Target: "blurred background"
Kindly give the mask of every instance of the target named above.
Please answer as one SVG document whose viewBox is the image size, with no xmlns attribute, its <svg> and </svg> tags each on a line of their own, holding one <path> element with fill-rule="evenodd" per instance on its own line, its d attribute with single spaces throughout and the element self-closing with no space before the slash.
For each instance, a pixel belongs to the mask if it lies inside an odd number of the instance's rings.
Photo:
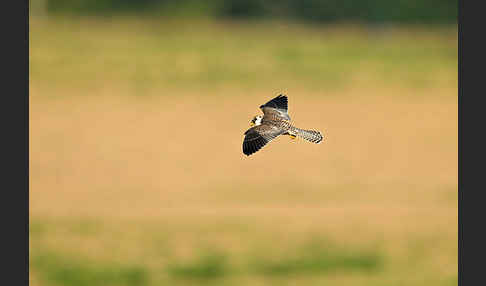
<svg viewBox="0 0 486 286">
<path fill-rule="evenodd" d="M 284 0 L 278 1 L 248 0 L 174 1 L 164 0 L 30 0 L 30 285 L 127 285 L 457 285 L 457 77 L 457 0 L 368 0 Z M 320 146 L 282 136 L 248 158 L 242 152 L 243 135 L 259 106 L 281 93 L 289 96 L 289 112 L 296 126 L 323 131 L 325 139 Z"/>
</svg>

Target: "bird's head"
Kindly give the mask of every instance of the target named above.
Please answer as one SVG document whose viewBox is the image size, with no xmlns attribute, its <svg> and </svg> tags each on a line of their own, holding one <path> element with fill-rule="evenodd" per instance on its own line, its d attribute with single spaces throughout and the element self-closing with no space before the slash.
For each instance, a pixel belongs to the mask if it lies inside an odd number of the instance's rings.
<svg viewBox="0 0 486 286">
<path fill-rule="evenodd" d="M 264 116 L 258 115 L 254 117 L 250 122 L 250 126 L 256 126 L 261 125 L 261 124 L 263 117 Z"/>
</svg>

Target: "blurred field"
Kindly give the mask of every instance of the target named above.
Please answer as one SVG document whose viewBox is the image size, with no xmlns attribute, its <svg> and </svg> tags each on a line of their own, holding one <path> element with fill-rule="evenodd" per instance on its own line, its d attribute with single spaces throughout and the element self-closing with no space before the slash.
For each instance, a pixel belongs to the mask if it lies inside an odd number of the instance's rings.
<svg viewBox="0 0 486 286">
<path fill-rule="evenodd" d="M 274 22 L 225 22 L 114 18 L 31 18 L 30 26 L 30 285 L 450 285 L 457 284 L 457 30 L 453 27 L 409 27 L 307 26 Z M 320 146 L 282 136 L 249 158 L 241 153 L 242 138 L 252 116 L 259 114 L 258 106 L 281 92 L 289 95 L 289 111 L 296 126 L 321 130 L 326 138 Z"/>
</svg>

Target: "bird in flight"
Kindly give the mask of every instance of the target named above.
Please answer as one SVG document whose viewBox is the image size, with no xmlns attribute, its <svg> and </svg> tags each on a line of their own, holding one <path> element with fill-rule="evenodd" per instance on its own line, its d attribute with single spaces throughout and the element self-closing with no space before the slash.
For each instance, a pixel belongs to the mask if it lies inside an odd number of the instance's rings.
<svg viewBox="0 0 486 286">
<path fill-rule="evenodd" d="M 244 134 L 245 135 L 243 143 L 243 153 L 248 156 L 256 152 L 273 139 L 280 135 L 289 135 L 291 139 L 295 139 L 298 136 L 310 142 L 319 144 L 322 141 L 323 137 L 319 131 L 307 130 L 301 129 L 296 127 L 291 124 L 291 120 L 288 114 L 288 100 L 287 96 L 281 94 L 259 107 L 263 111 L 263 115 L 258 115 L 253 118 L 249 124 L 254 127 L 247 130 Z"/>
</svg>

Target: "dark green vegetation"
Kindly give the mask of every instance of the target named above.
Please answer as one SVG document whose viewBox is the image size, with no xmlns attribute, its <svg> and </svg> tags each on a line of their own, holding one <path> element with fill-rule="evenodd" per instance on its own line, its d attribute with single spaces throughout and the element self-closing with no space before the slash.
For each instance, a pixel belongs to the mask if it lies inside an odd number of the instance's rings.
<svg viewBox="0 0 486 286">
<path fill-rule="evenodd" d="M 174 277 L 179 278 L 187 278 L 206 279 L 217 278 L 222 277 L 229 274 L 230 270 L 224 255 L 216 253 L 207 253 L 198 257 L 196 261 L 186 262 L 177 262 L 169 264 L 168 269 L 169 274 Z"/>
<path fill-rule="evenodd" d="M 370 0 L 366 1 L 344 0 L 283 0 L 275 1 L 253 0 L 215 0 L 205 1 L 183 0 L 141 0 L 137 1 L 121 0 L 46 0 L 49 12 L 65 12 L 81 14 L 96 14 L 100 15 L 114 13 L 148 13 L 168 15 L 202 15 L 227 18 L 264 19 L 276 18 L 285 19 L 295 19 L 307 21 L 323 22 L 346 21 L 358 21 L 374 23 L 394 22 L 399 23 L 455 23 L 457 18 L 457 11 L 458 3 L 454 0 Z"/>
<path fill-rule="evenodd" d="M 67 251 L 52 247 L 44 248 L 41 242 L 47 233 L 39 232 L 40 229 L 58 228 L 64 239 L 71 239 L 77 236 L 84 237 L 85 242 L 92 243 L 94 238 L 107 235 L 112 227 L 101 224 L 98 225 L 99 233 L 84 232 L 85 227 L 93 223 L 89 221 L 51 223 L 47 224 L 34 220 L 30 226 L 31 243 L 37 246 L 31 250 L 31 270 L 38 274 L 38 280 L 49 285 L 83 286 L 116 285 L 136 286 L 166 284 L 188 281 L 227 281 L 244 277 L 267 277 L 273 279 L 284 278 L 290 276 L 320 276 L 336 273 L 373 275 L 377 271 L 382 271 L 384 260 L 383 254 L 379 250 L 341 249 L 327 240 L 309 242 L 302 245 L 285 245 L 280 249 L 275 249 L 275 253 L 270 256 L 259 253 L 252 249 L 236 255 L 230 251 L 226 251 L 215 249 L 203 251 L 195 249 L 191 258 L 178 257 L 175 251 L 171 251 L 166 242 L 157 241 L 157 236 L 148 239 L 149 243 L 144 247 L 147 252 L 158 253 L 161 249 L 165 249 L 165 263 L 155 266 L 149 261 L 139 262 L 136 266 L 122 261 L 114 262 L 106 258 L 99 258 L 95 259 L 75 249 Z M 260 246 L 268 247 L 267 242 L 260 242 Z M 66 246 L 63 242 L 59 247 Z M 99 253 L 102 257 L 107 255 Z"/>
<path fill-rule="evenodd" d="M 294 255 L 290 257 L 281 257 L 268 260 L 268 258 L 263 258 L 255 263 L 253 266 L 256 272 L 266 275 L 276 276 L 281 275 L 296 275 L 323 274 L 335 272 L 371 271 L 376 270 L 381 266 L 381 257 L 376 253 L 363 253 L 360 251 L 347 251 L 339 252 L 335 250 L 317 249 L 309 248 L 304 250 L 298 255 Z"/>
<path fill-rule="evenodd" d="M 88 286 L 121 285 L 119 286 L 140 286 L 147 285 L 147 274 L 145 268 L 134 266 L 119 266 L 113 263 L 107 264 L 101 264 L 98 262 L 94 262 L 87 260 L 80 260 L 77 256 L 71 255 L 72 256 L 61 257 L 56 253 L 51 253 L 47 252 L 34 256 L 31 262 L 31 266 L 40 273 L 40 279 L 51 285 Z"/>
</svg>

